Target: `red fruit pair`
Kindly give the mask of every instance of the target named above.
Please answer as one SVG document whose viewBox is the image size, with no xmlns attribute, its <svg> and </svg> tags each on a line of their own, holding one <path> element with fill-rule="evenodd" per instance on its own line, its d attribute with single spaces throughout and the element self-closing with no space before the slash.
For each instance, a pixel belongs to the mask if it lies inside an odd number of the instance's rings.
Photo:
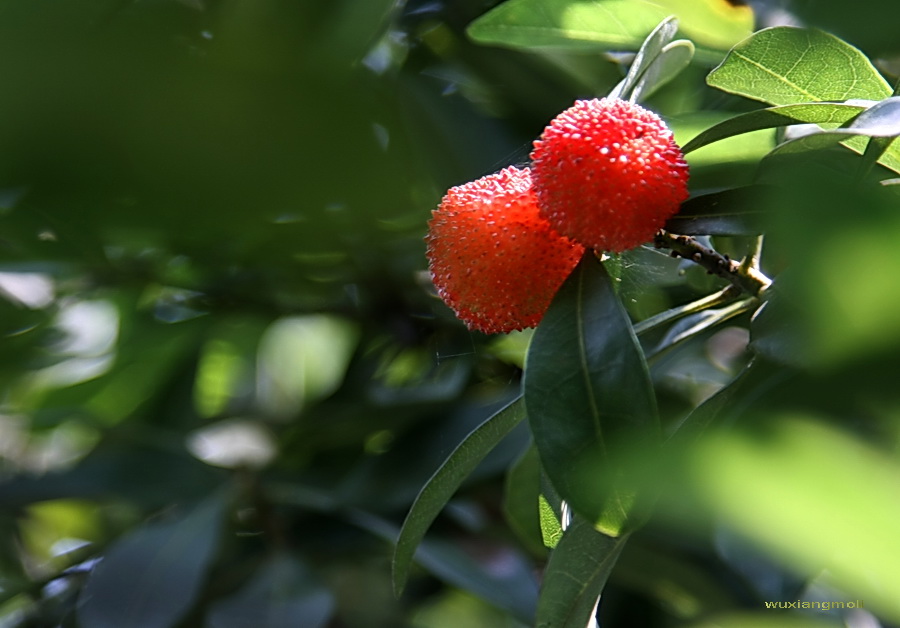
<svg viewBox="0 0 900 628">
<path fill-rule="evenodd" d="M 510 168 L 448 191 L 429 224 L 428 256 L 435 284 L 441 297 L 470 328 L 488 332 L 501 332 L 535 326 L 586 247 L 600 251 L 625 251 L 651 239 L 687 197 L 688 167 L 669 130 L 659 117 L 635 104 L 617 99 L 579 101 L 554 119 L 533 146 L 531 171 Z"/>
</svg>

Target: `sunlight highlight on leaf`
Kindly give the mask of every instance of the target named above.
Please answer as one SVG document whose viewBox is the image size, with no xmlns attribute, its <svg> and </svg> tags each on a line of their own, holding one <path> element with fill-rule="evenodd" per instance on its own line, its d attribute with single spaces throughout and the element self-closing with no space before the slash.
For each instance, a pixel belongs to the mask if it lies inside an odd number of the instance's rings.
<svg viewBox="0 0 900 628">
<path fill-rule="evenodd" d="M 828 101 L 842 101 L 853 98 L 880 100 L 892 94 L 890 87 L 862 52 L 832 35 L 819 30 L 790 27 L 773 27 L 758 32 L 732 49 L 723 62 L 708 75 L 707 82 L 713 87 L 775 105 L 785 105 L 803 102 Z"/>
</svg>

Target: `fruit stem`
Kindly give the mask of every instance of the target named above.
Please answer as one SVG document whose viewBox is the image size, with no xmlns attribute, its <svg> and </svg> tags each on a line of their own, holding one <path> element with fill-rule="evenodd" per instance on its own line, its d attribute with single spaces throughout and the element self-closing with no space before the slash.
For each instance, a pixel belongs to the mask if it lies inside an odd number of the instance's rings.
<svg viewBox="0 0 900 628">
<path fill-rule="evenodd" d="M 654 238 L 654 245 L 660 249 L 669 249 L 672 257 L 680 257 L 694 262 L 706 269 L 708 273 L 716 275 L 727 280 L 735 287 L 753 296 L 760 296 L 773 282 L 758 269 L 758 253 L 750 253 L 741 264 L 729 257 L 701 244 L 691 236 L 673 234 L 661 229 Z"/>
</svg>

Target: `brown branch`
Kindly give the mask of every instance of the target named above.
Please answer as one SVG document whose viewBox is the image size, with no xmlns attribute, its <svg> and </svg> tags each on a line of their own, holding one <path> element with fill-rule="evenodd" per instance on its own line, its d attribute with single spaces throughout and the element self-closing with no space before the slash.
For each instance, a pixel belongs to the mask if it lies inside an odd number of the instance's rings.
<svg viewBox="0 0 900 628">
<path fill-rule="evenodd" d="M 654 246 L 659 249 L 669 249 L 671 257 L 680 257 L 691 261 L 706 269 L 708 273 L 724 278 L 737 288 L 744 292 L 757 297 L 771 284 L 771 280 L 759 271 L 754 264 L 743 265 L 727 256 L 701 244 L 691 236 L 673 234 L 661 229 L 654 238 Z"/>
</svg>

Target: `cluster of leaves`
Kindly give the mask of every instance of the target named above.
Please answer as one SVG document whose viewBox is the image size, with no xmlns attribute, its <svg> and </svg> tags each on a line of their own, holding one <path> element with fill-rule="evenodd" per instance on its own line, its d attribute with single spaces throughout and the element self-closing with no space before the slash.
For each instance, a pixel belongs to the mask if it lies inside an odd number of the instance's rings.
<svg viewBox="0 0 900 628">
<path fill-rule="evenodd" d="M 892 410 L 867 416 L 872 430 L 889 439 L 885 453 L 869 442 L 875 464 L 848 462 L 835 483 L 823 469 L 830 461 L 816 452 L 819 447 L 859 455 L 861 444 L 819 425 L 860 421 L 861 406 L 823 412 L 824 382 L 846 389 L 846 363 L 880 374 L 892 368 L 892 332 L 873 324 L 897 309 L 894 295 L 872 300 L 847 273 L 841 283 L 825 278 L 839 261 L 825 259 L 820 246 L 834 254 L 843 249 L 831 233 L 865 230 L 853 252 L 886 258 L 888 249 L 873 254 L 872 229 L 891 229 L 899 198 L 893 191 L 900 170 L 894 138 L 900 134 L 900 99 L 863 53 L 834 36 L 818 30 L 776 26 L 739 41 L 706 79 L 710 86 L 771 105 L 726 119 L 702 131 L 684 145 L 685 154 L 751 132 L 813 124 L 797 136 L 786 134 L 764 153 L 749 185 L 710 192 L 698 190 L 671 223 L 655 243 L 732 281 L 721 291 L 634 323 L 623 301 L 635 291 L 633 274 L 652 263 L 627 254 L 601 263 L 588 256 L 560 290 L 528 347 L 522 396 L 490 419 L 464 441 L 426 485 L 406 519 L 395 556 L 395 585 L 402 589 L 416 544 L 465 476 L 508 430 L 527 417 L 534 445 L 520 461 L 518 499 L 525 493 L 533 508 L 518 511 L 520 530 L 539 528 L 551 551 L 537 608 L 536 626 L 590 626 L 601 592 L 627 540 L 651 515 L 652 503 L 662 502 L 655 516 L 664 519 L 681 499 L 692 501 L 815 582 L 820 580 L 849 596 L 863 597 L 892 619 L 900 610 L 889 594 L 900 584 L 893 569 L 869 572 L 875 545 L 890 545 L 900 467 L 886 458 L 898 435 Z M 609 19 L 614 4 L 567 4 L 551 16 L 539 2 L 511 0 L 476 22 L 469 31 L 479 40 L 519 47 L 583 45 L 629 37 L 630 22 Z M 687 411 L 658 410 L 657 393 L 685 364 L 659 366 L 657 359 L 665 352 L 711 341 L 709 334 L 741 314 L 748 333 L 740 373 L 714 386 L 714 393 Z M 677 24 L 668 17 L 647 37 L 612 96 L 636 99 L 647 96 L 689 64 L 694 48 L 688 40 L 673 41 Z M 830 494 L 832 506 L 852 499 L 841 487 L 868 486 L 854 514 L 816 503 L 810 496 Z M 774 284 L 759 272 L 764 235 L 772 235 L 777 279 Z M 741 263 L 685 237 L 706 237 L 713 245 L 742 252 Z M 809 528 L 826 528 L 831 515 L 845 520 L 806 540 L 791 536 Z M 848 544 L 840 532 L 866 527 L 866 542 Z M 659 6 L 633 3 L 631 17 L 648 19 Z M 727 436 L 703 434 L 719 422 L 728 422 Z M 648 344 L 637 337 L 662 328 L 662 337 Z M 841 211 L 857 203 L 865 208 L 851 219 Z M 757 466 L 775 466 L 785 474 L 759 472 Z M 837 543 L 843 545 L 840 558 L 828 557 Z M 747 433 L 734 436 L 735 424 L 746 424 Z M 869 334 L 886 344 L 867 347 Z M 693 512 L 688 525 L 697 525 L 704 517 Z M 721 625 L 757 625 L 737 619 Z M 753 442 L 765 438 L 774 452 Z"/>
<path fill-rule="evenodd" d="M 8 94 L 0 105 L 0 615 L 8 627 L 320 627 L 585 626 L 603 589 L 600 615 L 612 625 L 761 625 L 758 617 L 712 616 L 737 609 L 763 609 L 762 600 L 858 599 L 885 621 L 898 620 L 896 555 L 898 406 L 894 387 L 900 326 L 892 281 L 897 236 L 895 116 L 890 87 L 861 51 L 814 28 L 754 30 L 753 11 L 716 0 L 407 1 L 169 0 L 147 3 L 0 0 L 0 76 Z M 493 338 L 468 333 L 426 289 L 423 235 L 429 212 L 445 189 L 525 156 L 540 127 L 577 97 L 608 94 L 615 88 L 667 116 L 692 166 L 693 196 L 667 228 L 746 263 L 739 277 L 758 273 L 759 234 L 767 235 L 762 268 L 775 282 L 759 297 L 695 263 L 648 247 L 578 268 L 535 333 Z M 873 27 L 872 51 L 889 56 L 897 50 Z M 832 616 L 784 617 L 782 625 L 818 625 Z M 669 15 L 677 15 L 684 39 L 675 40 Z M 827 12 L 828 26 L 854 25 Z M 817 13 L 796 1 L 797 16 Z"/>
</svg>

